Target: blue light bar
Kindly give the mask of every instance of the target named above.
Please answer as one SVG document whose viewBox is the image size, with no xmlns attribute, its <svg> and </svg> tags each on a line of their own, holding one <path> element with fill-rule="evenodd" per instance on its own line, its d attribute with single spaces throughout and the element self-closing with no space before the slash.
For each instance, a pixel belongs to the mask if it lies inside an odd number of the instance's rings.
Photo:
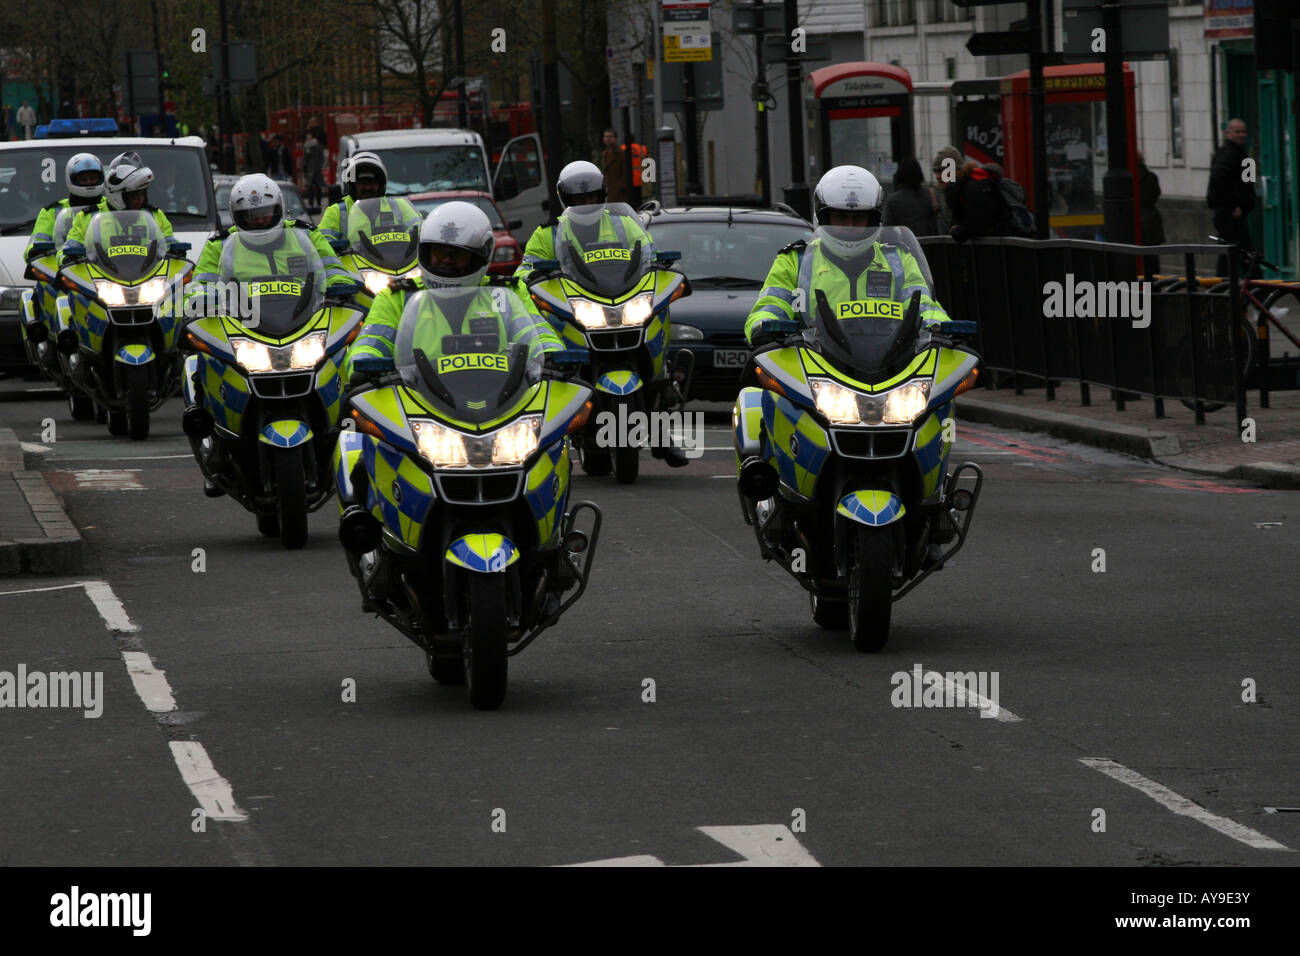
<svg viewBox="0 0 1300 956">
<path fill-rule="evenodd" d="M 100 118 L 62 118 L 54 119 L 46 126 L 37 128 L 34 138 L 56 138 L 86 136 L 117 136 L 118 126 L 115 120 L 109 116 Z"/>
</svg>

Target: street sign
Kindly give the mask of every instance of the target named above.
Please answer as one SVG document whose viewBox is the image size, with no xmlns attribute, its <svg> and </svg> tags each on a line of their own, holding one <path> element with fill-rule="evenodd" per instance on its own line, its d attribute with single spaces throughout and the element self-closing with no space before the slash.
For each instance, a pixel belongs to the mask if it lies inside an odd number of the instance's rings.
<svg viewBox="0 0 1300 956">
<path fill-rule="evenodd" d="M 229 51 L 228 56 L 232 89 L 237 85 L 257 83 L 258 78 L 257 67 L 256 44 L 251 42 L 229 42 L 228 47 Z M 213 75 L 218 84 L 224 79 L 223 60 L 221 53 L 221 43 L 213 46 Z"/>
<path fill-rule="evenodd" d="M 1034 37 L 1029 31 L 1001 31 L 978 33 L 972 35 L 965 46 L 972 56 L 992 56 L 1010 54 L 1028 54 L 1034 46 Z"/>
<path fill-rule="evenodd" d="M 1167 60 L 1169 48 L 1169 16 L 1167 0 L 1128 0 L 1121 7 L 1122 54 L 1125 60 Z M 1066 62 L 1095 62 L 1103 59 L 1106 54 L 1093 50 L 1095 32 L 1103 28 L 1101 0 L 1063 0 L 1062 17 L 1063 38 L 1062 59 Z"/>
<path fill-rule="evenodd" d="M 611 94 L 611 106 L 616 110 L 631 106 L 635 99 L 636 93 L 635 68 L 636 60 L 632 50 L 617 51 L 612 47 L 607 47 L 607 65 Z"/>
<path fill-rule="evenodd" d="M 710 21 L 710 3 L 693 0 L 663 0 L 663 25 L 664 61 L 672 62 L 709 61 L 712 57 Z"/>
<path fill-rule="evenodd" d="M 143 113 L 158 113 L 159 60 L 157 51 L 152 49 L 123 51 L 123 88 L 129 104 L 136 114 Z"/>
<path fill-rule="evenodd" d="M 733 32 L 739 35 L 762 33 L 784 35 L 784 4 L 779 0 L 768 0 L 762 9 L 762 24 L 758 23 L 758 12 L 753 3 L 738 3 L 733 10 Z"/>
<path fill-rule="evenodd" d="M 715 31 L 712 36 L 712 46 L 715 54 L 710 60 L 697 63 L 694 69 L 694 87 L 696 108 L 701 111 L 715 111 L 724 109 L 721 34 Z M 662 64 L 663 77 L 661 86 L 663 111 L 681 113 L 685 111 L 683 96 L 683 67 L 680 61 Z M 648 84 L 643 97 L 647 103 L 653 101 L 652 84 Z"/>
<path fill-rule="evenodd" d="M 805 52 L 794 52 L 791 48 L 791 42 L 783 35 L 764 37 L 764 55 L 766 63 L 774 63 L 791 61 L 806 62 L 829 61 L 831 57 L 830 40 L 815 39 L 810 41 L 805 40 L 806 48 Z"/>
</svg>

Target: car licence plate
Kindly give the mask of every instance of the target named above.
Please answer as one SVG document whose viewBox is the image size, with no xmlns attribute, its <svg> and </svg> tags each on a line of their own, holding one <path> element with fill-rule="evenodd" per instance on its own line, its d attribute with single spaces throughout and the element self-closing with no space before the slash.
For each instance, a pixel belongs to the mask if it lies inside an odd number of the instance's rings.
<svg viewBox="0 0 1300 956">
<path fill-rule="evenodd" d="M 713 367 L 718 368 L 743 368 L 750 354 L 749 350 L 741 349 L 715 349 L 713 353 Z"/>
</svg>

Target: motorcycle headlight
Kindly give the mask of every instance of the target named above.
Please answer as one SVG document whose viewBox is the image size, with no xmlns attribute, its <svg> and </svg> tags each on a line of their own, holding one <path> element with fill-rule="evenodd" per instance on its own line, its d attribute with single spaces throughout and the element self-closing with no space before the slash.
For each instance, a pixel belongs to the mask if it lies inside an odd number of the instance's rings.
<svg viewBox="0 0 1300 956">
<path fill-rule="evenodd" d="M 491 462 L 495 465 L 520 465 L 536 450 L 542 417 L 538 415 L 522 417 L 496 433 Z"/>
<path fill-rule="evenodd" d="M 436 468 L 459 468 L 468 466 L 468 458 L 463 437 L 460 433 L 436 422 L 419 420 L 410 422 L 416 438 L 417 447 L 422 457 Z"/>
<path fill-rule="evenodd" d="M 591 301 L 583 299 L 572 299 L 572 304 L 575 318 L 579 324 L 588 329 L 599 328 L 605 328 L 607 324 L 606 312 L 603 306 Z"/>
<path fill-rule="evenodd" d="M 125 287 L 112 281 L 101 279 L 94 282 L 97 298 L 105 305 L 111 307 L 126 305 Z"/>
<path fill-rule="evenodd" d="M 818 411 L 834 424 L 862 424 L 858 408 L 858 393 L 828 380 L 814 378 L 809 380 Z"/>
<path fill-rule="evenodd" d="M 289 365 L 292 370 L 313 370 L 325 355 L 326 332 L 320 331 L 311 333 L 294 343 L 291 348 Z"/>
<path fill-rule="evenodd" d="M 647 292 L 637 296 L 622 306 L 622 325 L 636 326 L 643 325 L 652 314 L 653 294 Z"/>
<path fill-rule="evenodd" d="M 689 340 L 702 340 L 704 336 L 701 330 L 693 326 L 677 324 L 671 325 L 670 341 Z"/>
<path fill-rule="evenodd" d="M 168 285 L 165 277 L 158 276 L 144 283 L 138 290 L 138 302 L 142 304 L 154 304 L 161 300 L 166 294 Z"/>
<path fill-rule="evenodd" d="M 273 365 L 270 350 L 265 344 L 250 339 L 240 338 L 232 338 L 231 344 L 234 351 L 237 363 L 250 373 L 267 372 L 273 370 Z"/>
<path fill-rule="evenodd" d="M 928 379 L 908 383 L 889 392 L 886 397 L 882 418 L 885 424 L 910 424 L 924 412 L 928 406 L 930 382 Z"/>
<path fill-rule="evenodd" d="M 373 295 L 377 295 L 389 286 L 391 279 L 387 274 L 372 270 L 363 270 L 361 274 L 366 289 Z"/>
</svg>

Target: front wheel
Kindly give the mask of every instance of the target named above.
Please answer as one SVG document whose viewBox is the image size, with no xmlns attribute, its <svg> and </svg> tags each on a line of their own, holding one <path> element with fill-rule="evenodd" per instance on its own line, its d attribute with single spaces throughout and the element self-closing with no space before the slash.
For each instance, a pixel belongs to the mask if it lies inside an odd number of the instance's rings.
<svg viewBox="0 0 1300 956">
<path fill-rule="evenodd" d="M 141 365 L 127 367 L 126 380 L 126 414 L 128 433 L 132 440 L 142 441 L 148 437 L 150 425 L 149 392 L 149 367 Z"/>
<path fill-rule="evenodd" d="M 286 549 L 301 549 L 305 544 L 308 536 L 307 501 L 303 449 L 302 445 L 289 449 L 277 450 L 274 455 L 276 484 L 279 500 L 279 530 L 282 546 Z"/>
<path fill-rule="evenodd" d="M 472 573 L 468 575 L 467 598 L 468 619 L 465 631 L 463 654 L 463 665 L 469 700 L 475 709 L 490 710 L 498 708 L 506 695 L 508 665 L 505 575 L 500 573 Z"/>
<path fill-rule="evenodd" d="M 78 421 L 90 420 L 96 416 L 96 404 L 92 398 L 69 388 L 67 396 L 69 413 L 73 420 Z"/>
<path fill-rule="evenodd" d="M 861 652 L 868 653 L 880 651 L 888 640 L 891 616 L 891 582 L 893 563 L 893 532 L 889 527 L 879 528 L 856 525 L 850 536 L 853 548 L 849 573 L 848 600 L 849 629 L 854 645 Z"/>
<path fill-rule="evenodd" d="M 636 482 L 639 472 L 639 447 L 619 447 L 614 450 L 614 470 L 616 481 L 621 484 L 630 484 Z"/>
</svg>

